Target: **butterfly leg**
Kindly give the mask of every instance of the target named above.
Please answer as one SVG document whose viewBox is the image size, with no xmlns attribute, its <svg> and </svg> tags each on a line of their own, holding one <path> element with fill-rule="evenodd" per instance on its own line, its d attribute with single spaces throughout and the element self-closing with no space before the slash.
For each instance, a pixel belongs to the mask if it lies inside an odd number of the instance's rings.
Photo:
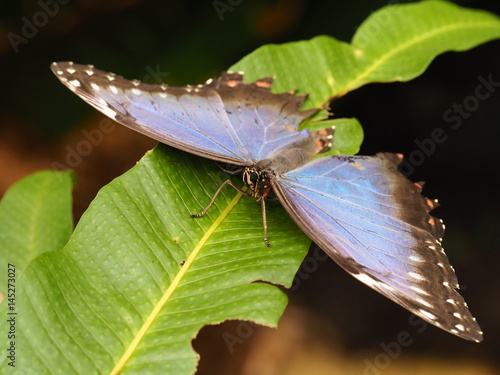
<svg viewBox="0 0 500 375">
<path fill-rule="evenodd" d="M 265 198 L 262 198 L 261 201 L 262 212 L 263 224 L 263 228 L 264 234 L 263 232 L 264 240 L 265 244 L 269 247 L 273 247 L 272 246 L 268 241 L 267 228 L 268 230 L 267 223 L 266 209 L 265 202 Z"/>
<path fill-rule="evenodd" d="M 212 198 L 209 204 L 198 214 L 190 215 L 191 218 L 197 218 L 203 216 L 211 207 L 214 203 L 217 197 L 225 186 L 229 184 L 233 188 L 240 193 L 247 196 L 252 196 L 251 194 L 241 189 L 235 185 L 233 183 L 231 180 L 227 180 L 221 184 Z M 268 241 L 267 228 L 268 230 L 267 223 L 267 219 L 265 202 L 265 198 L 263 197 L 259 200 L 261 200 L 262 213 L 263 223 L 263 229 L 264 233 L 263 234 L 265 244 L 269 247 L 273 247 Z"/>
<path fill-rule="evenodd" d="M 247 196 L 251 196 L 251 194 L 247 192 L 244 191 L 235 185 L 233 183 L 231 180 L 226 180 L 225 182 L 221 184 L 212 198 L 209 204 L 198 214 L 190 215 L 191 218 L 197 218 L 203 216 L 211 207 L 214 203 L 217 197 L 220 193 L 224 186 L 228 184 L 240 193 Z"/>
<path fill-rule="evenodd" d="M 224 172 L 229 174 L 234 175 L 241 173 L 244 169 L 245 168 L 237 167 L 237 169 L 234 169 L 235 166 L 234 165 L 217 163 L 218 167 Z M 224 166 L 225 165 L 229 168 L 225 168 Z"/>
</svg>

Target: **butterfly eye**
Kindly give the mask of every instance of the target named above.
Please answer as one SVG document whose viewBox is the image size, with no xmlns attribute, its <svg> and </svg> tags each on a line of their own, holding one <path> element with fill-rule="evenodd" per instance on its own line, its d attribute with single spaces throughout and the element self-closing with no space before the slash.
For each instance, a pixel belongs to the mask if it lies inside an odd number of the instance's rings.
<svg viewBox="0 0 500 375">
<path fill-rule="evenodd" d="M 253 171 L 251 172 L 250 173 L 250 180 L 252 183 L 256 183 L 258 180 L 259 174 L 257 172 Z"/>
<path fill-rule="evenodd" d="M 259 178 L 260 173 L 254 170 L 248 170 L 247 168 L 243 174 L 243 181 L 246 185 L 250 187 L 254 186 L 257 182 Z"/>
</svg>

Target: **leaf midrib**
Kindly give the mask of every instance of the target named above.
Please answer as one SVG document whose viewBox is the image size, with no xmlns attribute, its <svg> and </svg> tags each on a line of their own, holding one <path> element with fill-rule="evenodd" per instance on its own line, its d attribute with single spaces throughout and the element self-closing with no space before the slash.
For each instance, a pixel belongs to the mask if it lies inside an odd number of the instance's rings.
<svg viewBox="0 0 500 375">
<path fill-rule="evenodd" d="M 110 373 L 110 375 L 119 375 L 133 354 L 164 306 L 170 299 L 188 270 L 195 260 L 206 243 L 226 217 L 233 209 L 242 197 L 242 194 L 238 193 L 236 195 L 227 206 L 214 221 L 214 222 L 193 249 L 189 256 L 161 298 L 151 312 L 118 362 Z"/>
</svg>

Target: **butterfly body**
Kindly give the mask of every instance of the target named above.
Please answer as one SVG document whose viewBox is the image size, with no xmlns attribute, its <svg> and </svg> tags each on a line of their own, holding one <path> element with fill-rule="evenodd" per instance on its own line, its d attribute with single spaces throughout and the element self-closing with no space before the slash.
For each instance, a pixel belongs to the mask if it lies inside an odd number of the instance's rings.
<svg viewBox="0 0 500 375">
<path fill-rule="evenodd" d="M 68 63 L 53 63 L 52 69 L 61 82 L 87 102 L 114 120 L 166 144 L 194 154 L 236 167 L 252 196 L 262 204 L 265 229 L 265 201 L 272 192 L 301 229 L 335 261 L 354 277 L 430 323 L 462 338 L 478 342 L 482 340 L 482 331 L 458 291 L 458 281 L 441 245 L 444 229 L 442 222 L 428 214 L 438 203 L 421 196 L 421 185 L 414 184 L 397 171 L 402 156 L 383 152 L 374 156 L 314 156 L 331 146 L 331 134 L 299 129 L 299 125 L 318 110 L 299 111 L 305 97 L 290 93 L 272 94 L 271 89 L 272 78 L 265 78 L 250 84 L 243 82 L 241 73 L 223 73 L 221 78 L 197 86 L 173 87 L 162 85 L 148 85 L 98 70 L 91 66 Z"/>
<path fill-rule="evenodd" d="M 254 164 L 253 166 L 245 168 L 242 175 L 243 181 L 249 188 L 252 196 L 259 200 L 266 197 L 270 192 L 272 188 L 272 183 L 273 179 L 289 171 L 297 168 L 309 162 L 311 155 L 303 148 L 297 147 L 293 147 L 281 151 L 274 157 L 262 160 Z"/>
</svg>

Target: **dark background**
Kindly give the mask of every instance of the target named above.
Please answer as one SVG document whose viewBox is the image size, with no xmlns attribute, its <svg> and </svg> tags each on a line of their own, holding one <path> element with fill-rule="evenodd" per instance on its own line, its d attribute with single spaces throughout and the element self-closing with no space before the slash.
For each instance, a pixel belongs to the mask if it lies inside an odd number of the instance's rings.
<svg viewBox="0 0 500 375">
<path fill-rule="evenodd" d="M 312 249 L 299 284 L 290 295 L 291 303 L 278 330 L 245 326 L 237 322 L 204 328 L 193 346 L 202 354 L 199 374 L 291 374 L 291 367 L 304 373 L 333 374 L 419 373 L 421 366 L 434 374 L 492 374 L 500 370 L 500 334 L 498 320 L 500 315 L 499 190 L 499 168 L 497 158 L 500 118 L 500 89 L 495 91 L 464 119 L 457 130 L 442 117 L 453 106 L 471 99 L 482 77 L 500 81 L 500 41 L 493 41 L 464 53 L 447 53 L 437 58 L 422 76 L 408 83 L 374 84 L 362 88 L 331 104 L 338 117 L 357 116 L 365 129 L 365 139 L 360 154 L 389 151 L 417 157 L 417 142 L 431 137 L 435 128 L 442 128 L 448 138 L 426 156 L 409 176 L 414 181 L 426 180 L 425 195 L 439 200 L 442 206 L 434 212 L 448 225 L 444 244 L 462 286 L 462 293 L 485 332 L 483 344 L 469 343 L 435 328 L 411 324 L 408 312 L 353 279 L 331 261 Z M 40 25 L 15 49 L 7 38 L 8 32 L 23 36 L 23 26 L 44 8 L 36 1 L 1 2 L 0 11 L 0 196 L 13 183 L 29 173 L 63 164 L 68 165 L 68 154 L 86 140 L 84 131 L 97 128 L 103 117 L 61 85 L 48 69 L 52 61 L 71 60 L 153 83 L 159 79 L 173 85 L 196 84 L 216 75 L 261 45 L 307 39 L 323 33 L 348 42 L 356 29 L 371 12 L 389 3 L 385 1 L 322 1 L 288 0 L 270 1 L 230 0 L 220 1 L 231 8 L 219 16 L 212 2 L 118 0 L 105 2 L 96 0 L 60 0 L 66 3 L 50 9 L 53 15 L 38 20 Z M 85 155 L 73 163 L 79 183 L 75 191 L 75 219 L 83 212 L 100 187 L 130 168 L 155 142 L 119 125 Z M 464 1 L 454 3 L 500 14 L 499 1 Z M 229 349 L 224 332 L 243 339 Z M 408 332 L 409 338 L 394 344 L 403 333 Z"/>
</svg>

